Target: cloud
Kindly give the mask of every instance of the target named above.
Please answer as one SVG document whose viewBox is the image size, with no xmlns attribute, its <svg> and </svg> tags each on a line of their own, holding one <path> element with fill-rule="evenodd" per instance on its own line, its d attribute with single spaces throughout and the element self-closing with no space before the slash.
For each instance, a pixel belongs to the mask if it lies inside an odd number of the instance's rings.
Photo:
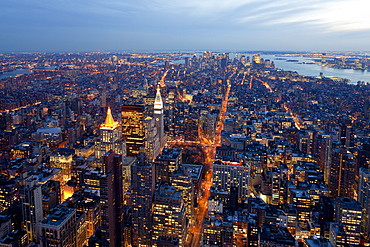
<svg viewBox="0 0 370 247">
<path fill-rule="evenodd" d="M 219 14 L 220 13 L 230 13 L 235 10 L 239 8 L 244 7 L 250 4 L 259 1 L 257 0 L 204 0 L 154 0 L 149 2 L 154 3 L 152 4 L 153 10 L 160 11 L 176 13 L 183 13 L 187 15 L 194 16 L 200 16 L 207 17 Z M 264 2 L 263 0 L 259 2 Z"/>
<path fill-rule="evenodd" d="M 367 13 L 370 6 L 370 2 L 363 0 L 356 0 L 348 1 L 340 0 L 318 1 L 314 0 L 308 1 L 290 1 L 278 0 L 271 3 L 267 4 L 250 11 L 247 16 L 239 18 L 238 23 L 248 23 L 258 21 L 260 25 L 271 26 L 275 26 L 289 24 L 301 24 L 310 25 L 313 27 L 320 27 L 321 32 L 331 32 L 348 31 L 365 30 L 370 29 L 370 17 Z"/>
<path fill-rule="evenodd" d="M 12 44 L 20 43 L 23 38 L 25 47 L 31 43 L 25 41 L 33 39 L 32 45 L 39 42 L 52 43 L 55 47 L 60 46 L 72 48 L 77 44 L 87 43 L 93 47 L 102 46 L 101 50 L 114 49 L 119 49 L 122 43 L 122 49 L 139 49 L 142 45 L 144 49 L 152 47 L 159 48 L 176 47 L 197 48 L 218 47 L 236 49 L 275 49 L 294 46 L 303 49 L 311 48 L 320 49 L 324 44 L 335 49 L 336 44 L 347 44 L 355 49 L 365 49 L 357 47 L 368 47 L 368 41 L 370 37 L 370 16 L 367 12 L 370 7 L 370 1 L 365 0 L 206 0 L 54 0 L 13 0 L 3 1 L 0 17 L 3 21 L 0 24 L 4 38 L 0 40 L 0 47 L 11 50 Z"/>
</svg>

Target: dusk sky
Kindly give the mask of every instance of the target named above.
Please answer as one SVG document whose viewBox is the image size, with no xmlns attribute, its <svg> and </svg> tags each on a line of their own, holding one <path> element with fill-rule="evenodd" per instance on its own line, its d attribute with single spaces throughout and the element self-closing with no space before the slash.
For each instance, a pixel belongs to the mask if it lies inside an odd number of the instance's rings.
<svg viewBox="0 0 370 247">
<path fill-rule="evenodd" d="M 1 25 L 0 52 L 43 51 L 47 52 L 106 51 L 166 51 L 170 50 L 181 51 L 193 50 L 242 51 L 258 50 L 285 51 L 370 51 L 370 1 L 366 0 L 223 0 L 59 0 L 2 0 L 0 13 Z"/>
</svg>

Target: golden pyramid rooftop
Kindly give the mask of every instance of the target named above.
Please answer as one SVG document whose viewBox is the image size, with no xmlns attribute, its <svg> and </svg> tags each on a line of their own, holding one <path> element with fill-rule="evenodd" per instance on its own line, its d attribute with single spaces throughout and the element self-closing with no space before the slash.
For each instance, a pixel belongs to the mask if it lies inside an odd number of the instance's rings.
<svg viewBox="0 0 370 247">
<path fill-rule="evenodd" d="M 115 122 L 112 116 L 111 110 L 110 107 L 108 107 L 106 119 L 104 123 L 102 125 L 101 123 L 100 129 L 107 130 L 115 129 L 119 125 L 118 122 Z"/>
</svg>

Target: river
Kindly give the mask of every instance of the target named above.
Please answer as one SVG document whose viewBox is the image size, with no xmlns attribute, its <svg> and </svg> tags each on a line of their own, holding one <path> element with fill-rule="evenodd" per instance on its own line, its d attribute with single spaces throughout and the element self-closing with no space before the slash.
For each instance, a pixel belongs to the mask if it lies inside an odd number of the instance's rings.
<svg viewBox="0 0 370 247">
<path fill-rule="evenodd" d="M 261 57 L 265 59 L 269 59 L 275 63 L 275 67 L 282 69 L 286 71 L 297 71 L 300 75 L 313 76 L 318 76 L 322 72 L 324 76 L 333 77 L 344 78 L 349 79 L 351 84 L 355 84 L 360 81 L 370 82 L 370 71 L 365 71 L 349 69 L 338 69 L 320 66 L 316 64 L 311 64 L 314 62 L 313 58 L 301 57 L 279 57 L 272 55 L 261 55 Z M 286 62 L 289 60 L 298 60 L 298 62 Z M 278 60 L 282 58 L 287 59 L 287 60 Z"/>
<path fill-rule="evenodd" d="M 0 79 L 2 79 L 10 77 L 15 77 L 26 74 L 30 74 L 33 72 L 29 70 L 13 70 L 15 71 L 4 72 L 1 74 L 0 75 Z"/>
<path fill-rule="evenodd" d="M 350 80 L 349 84 L 355 84 L 360 81 L 370 82 L 370 71 L 365 71 L 349 69 L 336 69 L 327 67 L 323 67 L 313 63 L 315 58 L 301 57 L 286 57 L 271 55 L 261 55 L 261 58 L 268 59 L 275 62 L 275 67 L 281 69 L 285 71 L 297 71 L 300 75 L 311 76 L 319 76 L 321 72 L 325 76 L 330 77 L 345 78 Z M 254 54 L 247 54 L 233 53 L 229 55 L 232 60 L 237 54 L 240 59 L 241 55 L 249 56 L 251 60 L 253 55 Z M 184 60 L 177 60 L 172 63 L 177 64 L 184 64 Z M 296 62 L 287 62 L 287 60 L 299 60 Z M 197 53 L 197 56 L 201 55 L 201 53 Z"/>
</svg>

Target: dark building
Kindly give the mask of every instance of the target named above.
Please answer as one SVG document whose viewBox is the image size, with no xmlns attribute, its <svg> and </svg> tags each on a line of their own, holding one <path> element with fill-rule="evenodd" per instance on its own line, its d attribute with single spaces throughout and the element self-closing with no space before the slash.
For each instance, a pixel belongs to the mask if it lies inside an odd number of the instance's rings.
<svg viewBox="0 0 370 247">
<path fill-rule="evenodd" d="M 341 148 L 332 150 L 331 158 L 330 173 L 328 186 L 330 193 L 334 196 L 343 197 L 347 197 L 354 198 L 354 188 L 356 163 L 355 158 L 351 152 L 346 148 L 341 147 Z"/>
<path fill-rule="evenodd" d="M 103 246 L 122 246 L 123 238 L 123 198 L 122 187 L 123 189 L 122 180 L 122 158 L 120 155 L 116 155 L 113 151 L 109 151 L 103 155 L 104 172 L 92 169 L 81 174 L 81 185 L 83 189 L 93 189 L 100 191 L 101 215 L 101 233 L 103 240 Z"/>
<path fill-rule="evenodd" d="M 156 181 L 169 182 L 171 177 L 173 173 L 174 172 L 178 169 L 182 162 L 182 150 L 179 148 L 166 149 L 168 148 L 164 149 L 163 149 L 162 153 L 157 157 L 155 161 L 156 171 Z"/>
<path fill-rule="evenodd" d="M 264 224 L 261 230 L 259 241 L 259 246 L 264 247 L 276 246 L 285 247 L 292 247 L 296 246 L 294 237 L 290 234 L 286 228 L 278 228 L 265 225 Z"/>
<path fill-rule="evenodd" d="M 132 246 L 152 246 L 152 206 L 153 198 L 155 187 L 155 168 L 154 164 L 148 161 L 145 152 L 143 148 L 139 154 L 139 159 L 137 163 L 133 164 L 131 168 L 132 179 L 132 192 L 131 196 L 132 202 Z"/>
<path fill-rule="evenodd" d="M 45 216 L 50 213 L 52 209 L 59 205 L 61 202 L 61 193 L 60 182 L 58 181 L 50 180 L 43 184 L 42 187 L 42 197 L 43 215 Z"/>
</svg>

